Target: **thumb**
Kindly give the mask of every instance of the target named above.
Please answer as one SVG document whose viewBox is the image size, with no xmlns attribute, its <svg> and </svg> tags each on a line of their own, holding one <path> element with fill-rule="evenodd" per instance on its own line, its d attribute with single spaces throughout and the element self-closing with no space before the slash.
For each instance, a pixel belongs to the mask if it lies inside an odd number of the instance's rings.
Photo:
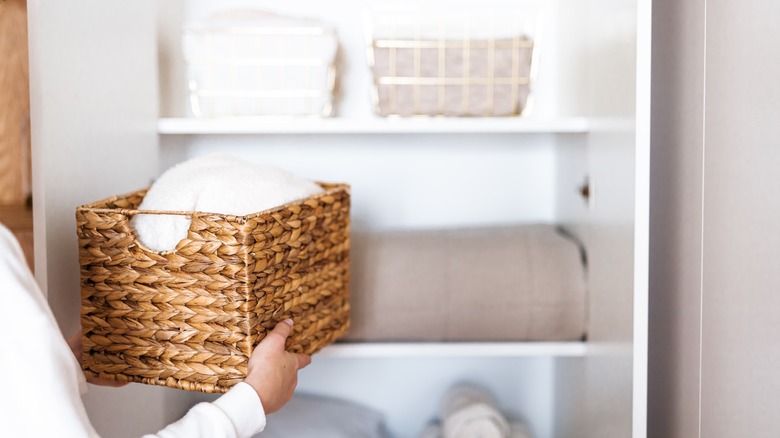
<svg viewBox="0 0 780 438">
<path fill-rule="evenodd" d="M 299 370 L 307 366 L 311 363 L 312 359 L 310 355 L 303 354 L 297 353 L 290 353 L 295 355 L 297 363 L 297 369 Z"/>
<path fill-rule="evenodd" d="M 285 319 L 284 321 L 277 323 L 275 327 L 272 331 L 267 334 L 266 340 L 270 341 L 274 339 L 281 344 L 282 348 L 284 348 L 284 344 L 287 338 L 291 335 L 293 331 L 292 327 L 293 323 L 291 319 Z"/>
</svg>

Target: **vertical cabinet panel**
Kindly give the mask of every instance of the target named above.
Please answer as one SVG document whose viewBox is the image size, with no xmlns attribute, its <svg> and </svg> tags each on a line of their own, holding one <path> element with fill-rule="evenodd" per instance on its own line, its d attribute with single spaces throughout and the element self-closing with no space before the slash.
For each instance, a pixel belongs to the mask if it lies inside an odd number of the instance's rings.
<svg viewBox="0 0 780 438">
<path fill-rule="evenodd" d="M 701 436 L 739 436 L 770 437 L 780 435 L 780 428 L 776 421 L 776 397 L 780 387 L 777 371 L 780 360 L 780 325 L 776 314 L 780 304 L 780 234 L 777 230 L 780 214 L 777 177 L 780 166 L 780 132 L 777 128 L 778 104 L 780 100 L 780 57 L 774 56 L 780 33 L 776 22 L 780 9 L 778 3 L 750 0 L 737 3 L 709 1 L 706 12 L 706 95 L 703 204 L 703 284 L 701 430 Z"/>
<path fill-rule="evenodd" d="M 699 435 L 699 417 L 701 298 L 702 178 L 704 103 L 704 60 L 705 0 L 689 1 L 666 0 L 653 3 L 653 110 L 651 167 L 650 256 L 651 271 L 649 279 L 650 315 L 648 425 L 648 437 L 691 437 Z"/>
</svg>

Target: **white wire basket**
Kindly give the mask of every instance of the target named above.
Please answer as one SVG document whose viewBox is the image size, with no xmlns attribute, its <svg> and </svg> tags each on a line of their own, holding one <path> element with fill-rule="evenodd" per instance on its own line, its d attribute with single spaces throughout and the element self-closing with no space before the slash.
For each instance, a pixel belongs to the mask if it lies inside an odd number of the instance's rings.
<svg viewBox="0 0 780 438">
<path fill-rule="evenodd" d="M 537 37 L 542 13 L 538 3 L 517 1 L 513 3 L 449 5 L 445 3 L 434 5 L 383 3 L 374 6 L 367 15 L 367 32 L 368 60 L 373 79 L 372 98 L 374 112 L 381 116 L 512 116 L 527 115 L 532 105 L 532 87 L 536 74 L 537 59 L 539 54 Z"/>
<path fill-rule="evenodd" d="M 205 118 L 242 117 L 326 117 L 332 115 L 336 80 L 336 61 L 338 54 L 338 37 L 334 28 L 317 20 L 286 17 L 260 11 L 232 11 L 218 14 L 201 23 L 183 27 L 182 48 L 187 68 L 189 95 L 193 116 Z"/>
</svg>

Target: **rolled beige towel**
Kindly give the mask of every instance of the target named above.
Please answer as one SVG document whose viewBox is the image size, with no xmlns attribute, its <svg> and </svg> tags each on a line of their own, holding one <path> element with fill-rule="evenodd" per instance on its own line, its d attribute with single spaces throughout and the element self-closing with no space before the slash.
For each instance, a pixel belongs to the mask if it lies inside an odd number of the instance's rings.
<svg viewBox="0 0 780 438">
<path fill-rule="evenodd" d="M 445 395 L 442 402 L 440 417 L 442 418 L 442 438 L 508 438 L 510 433 L 510 424 L 496 407 L 491 397 L 483 390 L 471 385 L 458 385 L 449 390 Z"/>
</svg>

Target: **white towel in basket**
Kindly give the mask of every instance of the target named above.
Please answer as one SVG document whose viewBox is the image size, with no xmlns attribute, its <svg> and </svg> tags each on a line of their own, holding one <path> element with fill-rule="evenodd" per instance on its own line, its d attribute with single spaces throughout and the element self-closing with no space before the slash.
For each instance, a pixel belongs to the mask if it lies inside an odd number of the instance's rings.
<svg viewBox="0 0 780 438">
<path fill-rule="evenodd" d="M 269 209 L 319 193 L 323 189 L 312 181 L 300 178 L 277 167 L 253 164 L 231 157 L 219 155 L 207 155 L 181 163 L 169 169 L 152 185 L 138 209 L 145 210 L 190 212 L 195 211 L 235 215 L 244 215 Z M 131 222 L 141 243 L 150 249 L 161 251 L 174 249 L 186 235 L 192 221 L 187 216 L 160 214 L 139 214 L 134 217 Z"/>
</svg>

